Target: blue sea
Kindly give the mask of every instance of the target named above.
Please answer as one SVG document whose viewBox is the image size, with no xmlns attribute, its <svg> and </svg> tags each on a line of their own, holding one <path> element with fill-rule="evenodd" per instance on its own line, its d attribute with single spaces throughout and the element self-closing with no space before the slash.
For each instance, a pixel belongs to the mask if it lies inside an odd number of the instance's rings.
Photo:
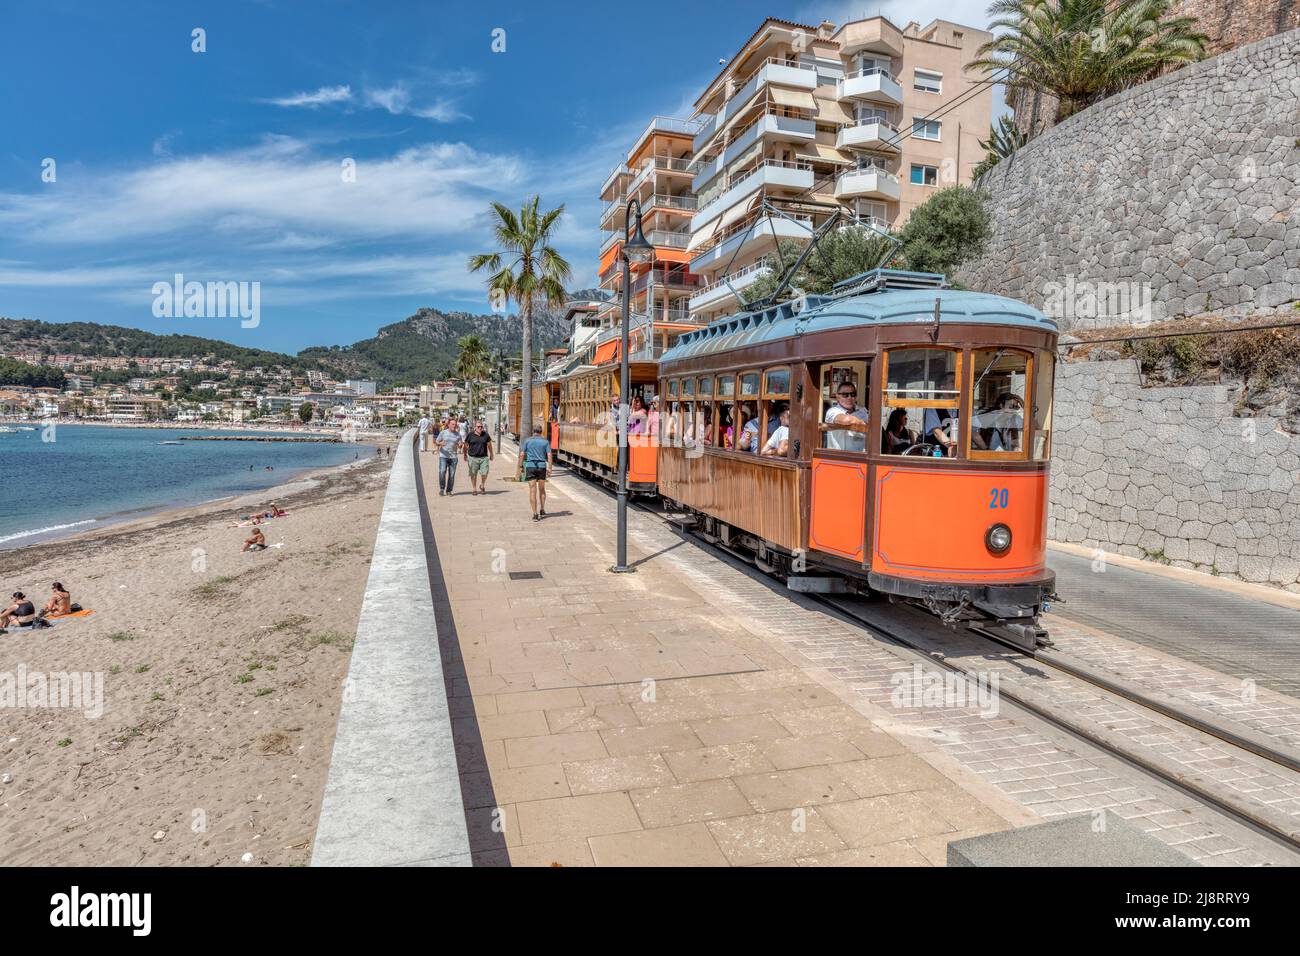
<svg viewBox="0 0 1300 956">
<path fill-rule="evenodd" d="M 86 425 L 58 425 L 52 441 L 44 441 L 41 425 L 29 431 L 0 432 L 0 549 L 22 546 L 155 511 L 188 506 L 281 484 L 306 471 L 375 456 L 373 445 L 319 442 L 303 443 L 185 441 L 173 446 L 160 443 L 197 435 L 277 434 L 264 432 L 208 431 L 197 429 L 126 428 Z M 21 428 L 25 426 L 6 423 L 3 427 Z"/>
</svg>

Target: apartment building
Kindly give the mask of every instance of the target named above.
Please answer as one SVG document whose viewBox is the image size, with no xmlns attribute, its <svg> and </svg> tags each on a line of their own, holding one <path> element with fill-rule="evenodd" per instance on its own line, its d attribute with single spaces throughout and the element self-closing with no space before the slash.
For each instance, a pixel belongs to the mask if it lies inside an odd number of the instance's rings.
<svg viewBox="0 0 1300 956">
<path fill-rule="evenodd" d="M 628 206 L 633 199 L 639 204 L 645 236 L 656 248 L 653 262 L 632 265 L 629 295 L 632 316 L 631 351 L 656 355 L 682 331 L 695 327 L 690 322 L 689 298 L 699 287 L 699 279 L 690 271 L 688 246 L 691 236 L 691 221 L 697 205 L 693 190 L 692 146 L 698 121 L 659 116 L 653 118 L 602 186 L 601 198 L 605 203 L 599 224 L 605 235 L 600 249 L 599 288 L 610 295 L 595 312 L 595 326 L 603 332 L 591 339 L 592 361 L 597 363 L 611 359 L 613 330 L 620 325 L 622 302 L 622 249 Z"/>
<path fill-rule="evenodd" d="M 738 309 L 738 295 L 771 267 L 779 240 L 805 241 L 838 207 L 881 231 L 895 230 L 939 187 L 970 183 L 972 167 L 984 156 L 977 142 L 989 135 L 992 107 L 991 88 L 978 85 L 984 74 L 966 68 L 990 33 L 942 20 L 900 28 L 882 16 L 836 25 L 828 21 L 813 26 L 772 18 L 765 20 L 706 88 L 694 104 L 700 125 L 691 142 L 696 207 L 689 226 L 687 267 L 700 285 L 686 302 L 692 321 L 709 321 Z M 938 108 L 971 91 L 973 95 L 940 117 L 930 117 Z"/>
</svg>

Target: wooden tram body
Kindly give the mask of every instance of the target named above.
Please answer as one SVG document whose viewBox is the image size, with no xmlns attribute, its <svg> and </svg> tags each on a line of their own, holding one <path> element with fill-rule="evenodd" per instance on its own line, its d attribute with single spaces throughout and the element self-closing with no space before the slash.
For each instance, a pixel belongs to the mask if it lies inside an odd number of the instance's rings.
<svg viewBox="0 0 1300 956">
<path fill-rule="evenodd" d="M 612 483 L 617 479 L 618 457 L 617 413 L 620 388 L 620 368 L 617 363 L 581 367 L 559 381 L 558 436 L 554 444 L 558 459 L 595 478 Z M 632 493 L 656 494 L 657 449 L 655 441 L 649 436 L 629 435 L 628 488 Z M 644 387 L 655 388 L 658 373 L 656 361 L 634 361 L 629 363 L 631 385 L 634 391 Z"/>
<path fill-rule="evenodd" d="M 520 431 L 522 389 L 518 386 L 513 386 L 508 391 L 506 400 L 507 416 L 507 432 L 517 443 L 522 438 Z"/>
<path fill-rule="evenodd" d="M 731 316 L 683 337 L 660 359 L 658 392 L 662 405 L 657 474 L 660 495 L 693 517 L 699 532 L 805 590 L 870 590 L 923 604 L 949 622 L 980 620 L 1012 640 L 1033 646 L 1040 606 L 1053 591 L 1054 575 L 1046 566 L 1046 527 L 1055 323 L 1016 300 L 943 288 L 941 276 L 881 273 L 875 291 L 843 297 L 809 296 L 750 314 Z M 742 420 L 754 416 L 762 444 L 780 404 L 789 403 L 788 451 L 780 457 L 739 450 Z M 857 387 L 861 437 L 855 446 L 850 429 L 825 424 L 842 382 Z M 894 454 L 885 453 L 885 424 L 896 411 L 904 426 Z M 939 439 L 924 429 L 933 419 L 948 422 Z"/>
</svg>

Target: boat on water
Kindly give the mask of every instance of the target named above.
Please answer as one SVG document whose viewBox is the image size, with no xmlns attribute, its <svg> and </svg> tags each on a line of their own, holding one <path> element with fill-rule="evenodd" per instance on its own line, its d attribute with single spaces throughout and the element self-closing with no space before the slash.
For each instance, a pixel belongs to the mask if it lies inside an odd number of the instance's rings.
<svg viewBox="0 0 1300 956">
<path fill-rule="evenodd" d="M 12 427 L 4 426 L 0 426 L 0 433 L 14 433 L 18 431 L 18 429 Z"/>
<path fill-rule="evenodd" d="M 183 444 L 179 441 L 175 440 L 165 440 L 158 443 L 164 445 L 178 445 Z"/>
<path fill-rule="evenodd" d="M 37 429 L 33 426 L 17 426 L 16 431 L 34 431 Z"/>
</svg>

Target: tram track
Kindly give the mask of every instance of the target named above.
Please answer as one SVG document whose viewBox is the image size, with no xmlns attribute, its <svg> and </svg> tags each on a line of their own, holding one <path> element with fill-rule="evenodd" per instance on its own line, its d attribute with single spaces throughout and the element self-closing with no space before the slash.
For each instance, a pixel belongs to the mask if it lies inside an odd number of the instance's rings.
<svg viewBox="0 0 1300 956">
<path fill-rule="evenodd" d="M 997 689 L 1001 696 L 1069 736 L 1085 741 L 1109 756 L 1209 806 L 1237 822 L 1296 852 L 1300 852 L 1300 824 L 1293 815 L 1232 793 L 1219 782 L 1095 722 L 1076 717 L 1052 699 L 1052 691 L 1003 676 Z M 1300 754 L 1250 727 L 1147 689 L 1060 652 L 1042 648 L 1031 654 L 975 631 L 955 632 L 936 621 L 927 622 L 935 640 L 950 639 L 954 633 L 981 641 L 998 651 L 1010 663 L 1032 664 L 1055 670 L 1059 680 L 1078 681 L 1194 733 L 1214 738 L 1238 757 L 1259 766 L 1259 761 L 1285 775 L 1300 772 Z M 828 610 L 881 641 L 973 682 L 982 678 L 981 669 L 905 635 L 899 629 L 866 614 L 850 600 L 801 591 L 798 595 Z M 691 533 L 692 542 L 723 560 L 743 566 L 776 584 L 782 583 L 739 554 Z M 664 509 L 633 501 L 633 508 L 687 534 Z"/>
</svg>

